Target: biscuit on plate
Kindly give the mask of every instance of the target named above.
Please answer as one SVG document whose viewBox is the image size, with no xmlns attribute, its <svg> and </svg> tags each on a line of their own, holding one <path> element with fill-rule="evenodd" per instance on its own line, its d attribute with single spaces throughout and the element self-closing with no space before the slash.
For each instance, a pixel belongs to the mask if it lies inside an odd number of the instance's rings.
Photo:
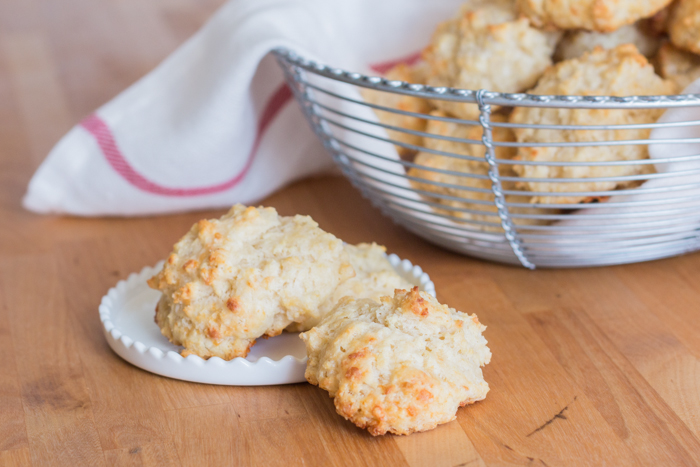
<svg viewBox="0 0 700 467">
<path fill-rule="evenodd" d="M 700 55 L 698 55 L 678 49 L 670 43 L 666 43 L 660 49 L 655 59 L 656 66 L 659 73 L 662 77 L 672 80 L 677 84 L 679 92 L 684 90 L 687 86 L 700 77 Z"/>
<path fill-rule="evenodd" d="M 369 298 L 376 300 L 385 295 L 391 295 L 396 288 L 410 288 L 414 286 L 398 274 L 388 260 L 385 253 L 385 247 L 375 244 L 362 243 L 357 245 L 351 245 L 347 244 L 344 246 L 349 256 L 350 262 L 355 271 L 355 276 L 340 283 L 327 300 L 321 305 L 318 316 L 313 316 L 301 323 L 294 323 L 286 329 L 290 331 L 305 331 L 316 325 L 320 319 L 332 309 L 344 296 L 350 296 L 356 299 Z"/>
<path fill-rule="evenodd" d="M 513 0 L 476 0 L 463 5 L 458 16 L 439 25 L 432 38 L 431 43 L 424 51 L 423 56 L 429 68 L 427 83 L 432 86 L 442 86 L 476 90 L 482 89 L 510 93 L 521 92 L 533 86 L 549 64 L 560 33 L 544 31 L 532 27 L 526 18 L 519 17 Z M 435 100 L 435 106 L 457 117 L 469 120 L 478 119 L 479 111 L 478 106 L 474 104 Z"/>
<path fill-rule="evenodd" d="M 174 247 L 162 270 L 148 281 L 149 286 L 163 293 L 156 309 L 156 322 L 165 336 L 174 344 L 184 346 L 183 357 L 192 354 L 205 358 L 216 356 L 226 360 L 245 356 L 258 337 L 279 335 L 290 323 L 303 321 L 318 314 L 320 305 L 328 299 L 340 283 L 353 276 L 354 272 L 341 240 L 323 230 L 308 216 L 281 217 L 273 208 L 258 208 L 236 205 L 220 219 L 198 221 Z"/>
<path fill-rule="evenodd" d="M 483 131 L 481 126 L 460 124 L 446 121 L 430 120 L 426 132 L 437 135 L 463 139 L 474 140 L 473 144 L 430 138 L 425 138 L 425 147 L 432 150 L 479 158 L 482 161 L 473 161 L 422 151 L 416 157 L 414 163 L 426 168 L 411 168 L 407 174 L 420 180 L 409 180 L 417 189 L 441 195 L 464 198 L 462 201 L 424 195 L 431 201 L 453 209 L 443 209 L 432 207 L 439 213 L 453 216 L 467 220 L 499 224 L 495 226 L 479 224 L 473 224 L 476 229 L 487 231 L 502 232 L 501 223 L 494 202 L 488 164 L 485 160 L 485 147 L 481 142 Z M 512 129 L 500 127 L 492 127 L 492 140 L 500 142 L 511 142 L 515 141 Z M 510 214 L 557 214 L 556 210 L 540 210 L 533 208 L 509 207 Z M 495 150 L 496 159 L 511 160 L 516 154 L 516 148 L 497 146 Z M 536 225 L 548 223 L 546 221 L 523 218 L 512 218 L 515 225 Z M 529 203 L 529 196 L 506 195 L 506 202 Z M 499 172 L 500 176 L 515 176 L 511 165 L 499 164 Z M 501 123 L 507 121 L 507 117 L 501 114 L 493 114 L 490 121 Z M 507 190 L 515 190 L 514 182 L 502 180 L 502 189 Z M 447 117 L 443 112 L 435 111 L 432 116 Z M 468 176 L 444 173 L 440 171 L 460 172 Z M 453 185 L 444 186 L 429 182 Z M 478 191 L 463 189 L 470 188 Z M 470 212 L 466 210 L 483 212 Z"/>
<path fill-rule="evenodd" d="M 700 54 L 700 0 L 679 0 L 672 10 L 670 17 L 668 26 L 670 38 L 674 45 L 685 50 Z"/>
<path fill-rule="evenodd" d="M 627 25 L 615 31 L 607 33 L 583 30 L 572 30 L 567 32 L 558 43 L 555 55 L 555 60 L 560 61 L 579 57 L 585 53 L 593 50 L 599 46 L 605 49 L 611 49 L 623 44 L 631 43 L 635 45 L 641 54 L 649 58 L 655 55 L 661 44 L 662 39 L 658 35 L 648 32 L 648 28 L 639 23 Z"/>
<path fill-rule="evenodd" d="M 362 95 L 366 102 L 376 105 L 416 113 L 428 113 L 433 107 L 428 100 L 410 96 L 362 88 Z M 388 125 L 416 131 L 425 131 L 426 119 L 384 111 L 374 110 L 381 123 Z M 425 84 L 426 74 L 424 63 L 416 66 L 411 66 L 404 64 L 399 64 L 387 72 L 385 76 L 387 79 L 419 84 Z M 418 146 L 422 145 L 422 136 L 386 129 L 387 133 L 390 139 L 403 143 Z M 401 157 L 409 157 L 415 152 L 413 149 L 398 145 L 394 146 Z"/>
<path fill-rule="evenodd" d="M 530 93 L 546 95 L 609 95 L 613 96 L 674 94 L 677 88 L 675 84 L 656 75 L 653 68 L 631 43 L 608 50 L 599 48 L 578 58 L 561 62 L 549 69 Z M 518 183 L 518 187 L 529 191 L 555 193 L 613 190 L 617 188 L 637 186 L 640 181 L 606 181 L 586 182 L 586 178 L 627 176 L 653 173 L 653 164 L 633 164 L 635 165 L 580 166 L 514 165 L 514 170 L 520 177 L 552 179 L 575 178 L 583 181 L 560 183 L 530 181 Z M 510 116 L 511 123 L 555 125 L 602 125 L 654 123 L 665 110 L 661 109 L 578 109 L 519 107 Z M 648 159 L 647 145 L 620 145 L 616 146 L 543 147 L 523 147 L 518 149 L 516 160 L 542 162 L 585 162 L 641 160 Z M 519 143 L 588 142 L 647 139 L 650 129 L 596 130 L 583 130 L 518 128 L 513 130 Z M 533 202 L 546 203 L 577 203 L 586 201 L 587 197 L 578 195 L 564 196 L 541 195 L 533 197 Z"/>
<path fill-rule="evenodd" d="M 612 32 L 625 25 L 633 23 L 640 19 L 651 17 L 668 5 L 673 0 L 517 0 L 521 13 L 528 17 L 535 26 L 542 27 L 555 27 L 563 29 L 584 29 L 602 32 Z"/>
<path fill-rule="evenodd" d="M 431 296 L 416 287 L 410 290 L 396 290 L 392 297 L 382 297 L 380 301 L 345 298 L 316 327 L 300 335 L 306 345 L 308 360 L 305 376 L 309 382 L 329 392 L 340 415 L 374 435 L 387 433 L 402 434 L 428 430 L 455 419 L 458 407 L 484 399 L 489 389 L 480 368 L 490 361 L 491 353 L 482 334 L 485 328 L 475 315 L 468 315 L 441 304 Z"/>
</svg>

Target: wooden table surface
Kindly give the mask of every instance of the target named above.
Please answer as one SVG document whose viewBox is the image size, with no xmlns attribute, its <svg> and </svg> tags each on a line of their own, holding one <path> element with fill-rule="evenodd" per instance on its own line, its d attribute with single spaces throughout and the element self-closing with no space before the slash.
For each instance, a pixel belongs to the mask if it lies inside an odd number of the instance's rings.
<svg viewBox="0 0 700 467">
<path fill-rule="evenodd" d="M 459 410 L 457 420 L 426 433 L 374 438 L 339 417 L 326 393 L 308 384 L 268 387 L 219 387 L 182 382 L 153 375 L 125 363 L 111 351 L 103 337 L 97 309 L 101 296 L 118 280 L 164 257 L 178 238 L 199 218 L 219 216 L 222 211 L 133 219 L 85 219 L 34 215 L 21 209 L 20 202 L 30 176 L 58 138 L 83 117 L 148 71 L 201 25 L 222 0 L 0 0 L 0 465 L 324 465 L 439 466 L 516 465 L 637 465 L 660 466 L 699 465 L 700 456 L 700 254 L 642 264 L 594 269 L 528 271 L 458 256 L 431 245 L 391 224 L 342 179 L 327 177 L 300 182 L 263 201 L 286 215 L 300 213 L 312 215 L 324 228 L 349 242 L 376 241 L 425 268 L 434 280 L 440 300 L 468 313 L 476 312 L 489 329 L 485 332 L 494 357 L 483 373 L 492 390 L 484 401 Z"/>
</svg>

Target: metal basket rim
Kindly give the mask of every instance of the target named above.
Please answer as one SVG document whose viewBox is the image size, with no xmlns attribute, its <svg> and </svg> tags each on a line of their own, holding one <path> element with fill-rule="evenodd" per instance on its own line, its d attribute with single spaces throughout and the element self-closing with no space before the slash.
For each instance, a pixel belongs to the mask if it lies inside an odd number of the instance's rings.
<svg viewBox="0 0 700 467">
<path fill-rule="evenodd" d="M 529 269 L 602 266 L 652 260 L 700 250 L 700 230 L 695 213 L 697 201 L 681 190 L 689 189 L 684 178 L 680 178 L 681 186 L 669 188 L 663 183 L 642 191 L 653 196 L 651 200 L 623 200 L 597 204 L 595 208 L 634 209 L 622 214 L 603 210 L 586 214 L 583 225 L 529 223 L 526 219 L 565 220 L 571 217 L 560 212 L 571 205 L 548 202 L 542 204 L 523 203 L 505 196 L 517 193 L 500 182 L 522 181 L 524 177 L 513 177 L 499 172 L 499 166 L 507 161 L 498 159 L 494 150 L 503 145 L 493 139 L 491 128 L 502 125 L 489 119 L 494 106 L 513 107 L 517 106 L 577 109 L 604 109 L 677 108 L 700 107 L 700 94 L 657 96 L 546 96 L 523 93 L 514 94 L 449 88 L 436 88 L 357 73 L 335 68 L 301 57 L 292 50 L 279 48 L 272 51 L 282 68 L 286 80 L 311 126 L 342 172 L 358 190 L 386 215 L 410 231 L 445 248 L 476 257 L 504 263 L 519 264 Z M 489 164 L 488 177 L 479 175 L 480 180 L 489 178 L 494 199 L 490 201 L 471 196 L 472 192 L 489 193 L 487 189 L 453 186 L 458 190 L 467 190 L 468 198 L 453 192 L 434 193 L 388 179 L 382 174 L 393 175 L 392 171 L 374 163 L 373 157 L 385 158 L 362 146 L 356 147 L 332 130 L 333 125 L 363 136 L 411 149 L 418 149 L 415 145 L 397 141 L 390 135 L 382 137 L 332 119 L 329 115 L 354 119 L 353 113 L 345 114 L 327 106 L 330 115 L 318 113 L 313 92 L 317 90 L 362 105 L 366 103 L 331 93 L 333 88 L 320 85 L 324 79 L 327 84 L 338 82 L 351 86 L 432 100 L 440 99 L 475 104 L 479 109 L 479 120 L 468 123 L 482 126 L 481 144 L 487 153 L 477 161 Z M 585 181 L 669 178 L 687 174 L 689 169 L 678 166 L 669 173 L 660 173 L 606 177 L 585 177 Z M 363 123 L 398 132 L 403 128 L 360 119 Z M 464 206 L 433 202 L 434 196 L 466 202 Z M 654 127 L 699 125 L 700 119 L 682 124 L 656 123 Z M 519 208 L 558 208 L 544 213 L 523 211 Z M 582 178 L 553 179 L 552 183 L 580 182 Z M 351 149 L 367 154 L 371 160 L 357 159 Z M 670 209 L 657 209 L 672 200 L 681 203 Z M 450 137 L 460 143 L 478 144 L 477 140 Z M 400 158 L 399 164 L 405 169 L 414 164 Z M 618 190 L 609 196 L 628 195 L 628 189 Z M 398 177 L 411 180 L 412 176 L 402 170 Z M 700 155 L 694 154 L 682 158 L 695 161 Z M 629 125 L 631 129 L 647 129 L 645 125 Z M 483 209 L 483 205 L 495 206 L 497 210 Z M 611 125 L 592 125 L 607 130 Z M 409 132 L 425 137 L 419 130 Z M 313 75 L 323 79 L 308 81 Z M 404 195 L 404 191 L 414 192 L 412 196 Z M 610 166 L 622 165 L 612 160 Z M 384 108 L 370 105 L 376 111 Z M 626 144 L 638 142 L 625 140 Z"/>
<path fill-rule="evenodd" d="M 700 94 L 647 95 L 641 96 L 605 96 L 559 95 L 541 95 L 525 93 L 508 93 L 485 90 L 482 91 L 483 100 L 486 104 L 508 106 L 592 108 L 612 109 L 687 107 L 700 106 Z M 375 90 L 432 99 L 438 99 L 477 104 L 477 90 L 448 87 L 436 87 L 397 80 L 389 80 L 380 76 L 372 76 L 324 64 L 317 61 L 304 58 L 291 49 L 283 47 L 273 49 L 274 54 L 283 59 L 310 72 L 333 80 L 340 81 Z"/>
</svg>

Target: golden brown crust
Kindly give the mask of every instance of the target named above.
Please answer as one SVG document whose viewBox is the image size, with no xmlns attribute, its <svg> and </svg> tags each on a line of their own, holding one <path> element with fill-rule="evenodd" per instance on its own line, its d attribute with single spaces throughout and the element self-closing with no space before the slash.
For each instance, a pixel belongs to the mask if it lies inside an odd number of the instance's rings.
<svg viewBox="0 0 700 467">
<path fill-rule="evenodd" d="M 655 74 L 653 68 L 631 43 L 609 50 L 597 49 L 577 59 L 560 62 L 545 73 L 531 93 L 549 95 L 656 95 L 673 94 L 677 88 L 672 81 L 664 80 Z M 664 109 L 642 109 L 622 110 L 600 109 L 560 109 L 518 107 L 511 116 L 510 121 L 514 123 L 565 125 L 636 124 L 656 122 Z M 648 159 L 647 145 L 621 145 L 617 146 L 545 147 L 520 147 L 516 159 L 524 161 L 553 161 L 582 162 L 636 160 Z M 600 130 L 527 129 L 515 129 L 516 140 L 521 143 L 556 142 L 593 142 L 602 141 L 648 139 L 650 129 Z M 571 178 L 612 177 L 653 173 L 653 164 L 637 164 L 617 166 L 572 166 L 516 165 L 513 170 L 521 177 L 550 179 Z M 518 187 L 527 190 L 540 192 L 563 193 L 578 191 L 603 191 L 632 186 L 639 183 L 635 181 L 561 182 L 519 182 Z M 536 196 L 533 201 L 543 203 L 579 203 L 585 200 L 585 196 L 544 196 Z"/>
<path fill-rule="evenodd" d="M 236 205 L 221 219 L 199 221 L 175 246 L 162 270 L 148 281 L 149 286 L 163 293 L 156 311 L 156 321 L 164 335 L 175 344 L 184 346 L 183 356 L 193 354 L 205 358 L 216 356 L 228 360 L 246 355 L 258 337 L 277 335 L 292 322 L 300 322 L 317 315 L 320 306 L 342 282 L 355 275 L 342 242 L 332 235 L 321 230 L 311 218 L 302 216 L 280 217 L 273 208 L 256 208 Z"/>
<path fill-rule="evenodd" d="M 520 12 L 529 18 L 533 24 L 539 27 L 553 27 L 565 29 L 584 29 L 602 32 L 612 32 L 625 25 L 631 24 L 640 19 L 652 16 L 670 4 L 672 0 L 517 0 Z"/>
<path fill-rule="evenodd" d="M 387 433 L 404 434 L 432 429 L 439 424 L 454 420 L 458 407 L 483 399 L 488 391 L 488 385 L 483 379 L 480 367 L 488 363 L 491 355 L 482 334 L 485 327 L 475 318 L 440 304 L 434 298 L 416 288 L 409 290 L 396 290 L 393 297 L 382 297 L 381 301 L 344 299 L 315 328 L 301 335 L 307 346 L 308 361 L 306 375 L 308 381 L 328 391 L 339 414 L 376 436 Z"/>
</svg>

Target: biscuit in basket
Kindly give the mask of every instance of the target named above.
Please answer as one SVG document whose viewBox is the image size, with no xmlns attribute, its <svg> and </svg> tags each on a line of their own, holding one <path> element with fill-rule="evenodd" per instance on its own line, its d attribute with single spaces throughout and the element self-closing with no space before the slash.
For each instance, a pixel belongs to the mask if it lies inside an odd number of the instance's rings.
<svg viewBox="0 0 700 467">
<path fill-rule="evenodd" d="M 311 316 L 301 323 L 294 323 L 286 329 L 290 331 L 304 331 L 309 330 L 345 296 L 350 296 L 356 299 L 370 298 L 376 300 L 385 295 L 391 295 L 396 288 L 412 288 L 412 284 L 399 275 L 389 262 L 385 254 L 385 247 L 375 244 L 362 243 L 357 245 L 344 245 L 349 256 L 350 262 L 355 271 L 355 276 L 340 283 L 331 295 L 320 307 L 319 316 Z"/>
<path fill-rule="evenodd" d="M 631 43 L 608 50 L 599 48 L 576 59 L 560 62 L 545 73 L 531 93 L 549 95 L 658 95 L 673 94 L 676 90 L 675 84 L 656 75 L 653 68 Z M 611 190 L 639 185 L 639 181 L 582 181 L 587 178 L 628 176 L 653 173 L 653 164 L 634 164 L 630 165 L 590 166 L 514 165 L 515 172 L 521 177 L 546 179 L 571 178 L 582 179 L 576 182 L 527 181 L 517 183 L 520 188 L 537 192 L 558 193 Z M 511 114 L 510 122 L 522 124 L 566 125 L 603 125 L 655 123 L 664 109 L 572 109 L 529 107 L 519 107 Z M 582 162 L 648 160 L 648 149 L 646 145 L 604 145 L 600 146 L 556 147 L 520 147 L 516 159 L 521 161 L 548 162 Z M 650 129 L 598 130 L 534 129 L 519 128 L 514 130 L 518 142 L 530 144 L 560 142 L 579 143 L 647 139 Z M 586 201 L 586 197 L 577 195 L 563 196 L 534 196 L 533 202 L 546 203 L 577 203 Z"/>
<path fill-rule="evenodd" d="M 606 33 L 582 30 L 575 30 L 567 31 L 558 44 L 555 54 L 555 60 L 560 61 L 579 57 L 585 53 L 592 51 L 598 46 L 608 50 L 623 44 L 631 43 L 635 45 L 641 54 L 649 58 L 653 57 L 659 49 L 662 40 L 659 35 L 649 32 L 648 28 L 638 22 L 632 25 L 626 25 L 615 31 Z"/>
<path fill-rule="evenodd" d="M 670 38 L 674 45 L 685 50 L 700 54 L 700 0 L 679 0 L 672 10 L 668 25 Z"/>
<path fill-rule="evenodd" d="M 659 73 L 662 77 L 672 80 L 677 84 L 679 92 L 681 91 L 694 81 L 700 77 L 700 56 L 686 51 L 680 50 L 670 43 L 666 43 L 660 49 L 656 57 L 656 66 Z"/>
<path fill-rule="evenodd" d="M 362 95 L 367 103 L 409 112 L 427 114 L 433 107 L 428 100 L 405 95 L 377 91 L 369 89 L 362 89 Z M 388 125 L 416 131 L 425 131 L 426 120 L 418 117 L 410 116 L 379 110 L 374 110 L 381 123 Z M 421 64 L 414 66 L 399 64 L 387 72 L 385 76 L 387 79 L 419 84 L 425 84 L 426 74 L 425 64 Z M 422 136 L 394 130 L 386 130 L 389 138 L 399 142 L 411 145 L 420 146 L 422 142 Z M 398 145 L 394 145 L 401 158 L 408 158 L 416 153 L 413 149 Z"/>
<path fill-rule="evenodd" d="M 429 68 L 428 85 L 443 86 L 477 90 L 482 89 L 501 92 L 521 92 L 533 86 L 544 71 L 549 66 L 559 33 L 544 31 L 532 27 L 526 18 L 519 18 L 513 0 L 480 0 L 465 4 L 456 18 L 442 23 L 437 27 L 430 44 L 424 51 L 423 56 Z M 435 100 L 434 104 L 438 108 L 463 119 L 474 120 L 479 116 L 478 106 L 474 104 Z"/>
<path fill-rule="evenodd" d="M 516 0 L 521 13 L 528 17 L 535 26 L 542 27 L 554 27 L 564 29 L 584 29 L 602 32 L 612 32 L 625 25 L 631 24 L 640 19 L 651 17 L 671 3 L 672 0 Z"/>
<path fill-rule="evenodd" d="M 420 190 L 441 195 L 463 198 L 461 201 L 435 196 L 424 195 L 431 201 L 443 205 L 446 209 L 434 208 L 438 213 L 476 222 L 473 227 L 480 230 L 498 232 L 502 231 L 492 192 L 492 183 L 489 176 L 489 167 L 485 160 L 485 146 L 480 143 L 483 132 L 482 127 L 435 120 L 430 120 L 427 129 L 428 133 L 447 137 L 474 140 L 473 144 L 430 138 L 425 138 L 425 147 L 432 150 L 473 157 L 483 159 L 475 161 L 420 151 L 414 162 L 424 168 L 413 167 L 408 172 L 413 186 Z M 493 127 L 492 136 L 493 141 L 508 142 L 514 141 L 514 134 L 509 128 Z M 509 207 L 510 214 L 557 214 L 557 211 L 522 207 Z M 506 160 L 513 159 L 517 149 L 498 146 L 495 150 L 496 159 Z M 547 224 L 545 220 L 513 217 L 513 222 L 517 225 L 534 225 Z M 511 165 L 499 164 L 499 172 L 500 176 L 515 176 Z M 506 202 L 529 203 L 529 196 L 507 195 Z M 502 123 L 508 118 L 501 114 L 493 114 L 490 121 Z M 507 190 L 515 190 L 514 182 L 502 181 L 502 189 Z M 443 112 L 435 111 L 432 116 L 447 117 Z M 444 173 L 445 171 L 458 172 L 465 175 Z"/>
<path fill-rule="evenodd" d="M 300 322 L 319 313 L 319 307 L 334 291 L 341 282 L 353 276 L 354 272 L 341 240 L 323 230 L 308 216 L 280 217 L 273 208 L 258 208 L 236 205 L 220 219 L 199 221 L 176 245 L 161 271 L 148 281 L 149 286 L 163 293 L 156 310 L 156 322 L 165 336 L 174 344 L 184 346 L 183 356 L 194 354 L 204 358 L 216 356 L 226 360 L 245 356 L 258 337 L 278 335 L 292 322 Z"/>
<path fill-rule="evenodd" d="M 490 361 L 491 353 L 482 334 L 485 328 L 476 317 L 447 307 L 416 287 L 410 290 L 396 290 L 392 297 L 382 297 L 380 301 L 344 299 L 314 328 L 300 336 L 306 344 L 308 360 L 305 376 L 309 382 L 329 392 L 340 415 L 374 435 L 387 433 L 402 434 L 428 430 L 455 419 L 459 407 L 484 399 L 489 389 L 480 369 Z"/>
</svg>

